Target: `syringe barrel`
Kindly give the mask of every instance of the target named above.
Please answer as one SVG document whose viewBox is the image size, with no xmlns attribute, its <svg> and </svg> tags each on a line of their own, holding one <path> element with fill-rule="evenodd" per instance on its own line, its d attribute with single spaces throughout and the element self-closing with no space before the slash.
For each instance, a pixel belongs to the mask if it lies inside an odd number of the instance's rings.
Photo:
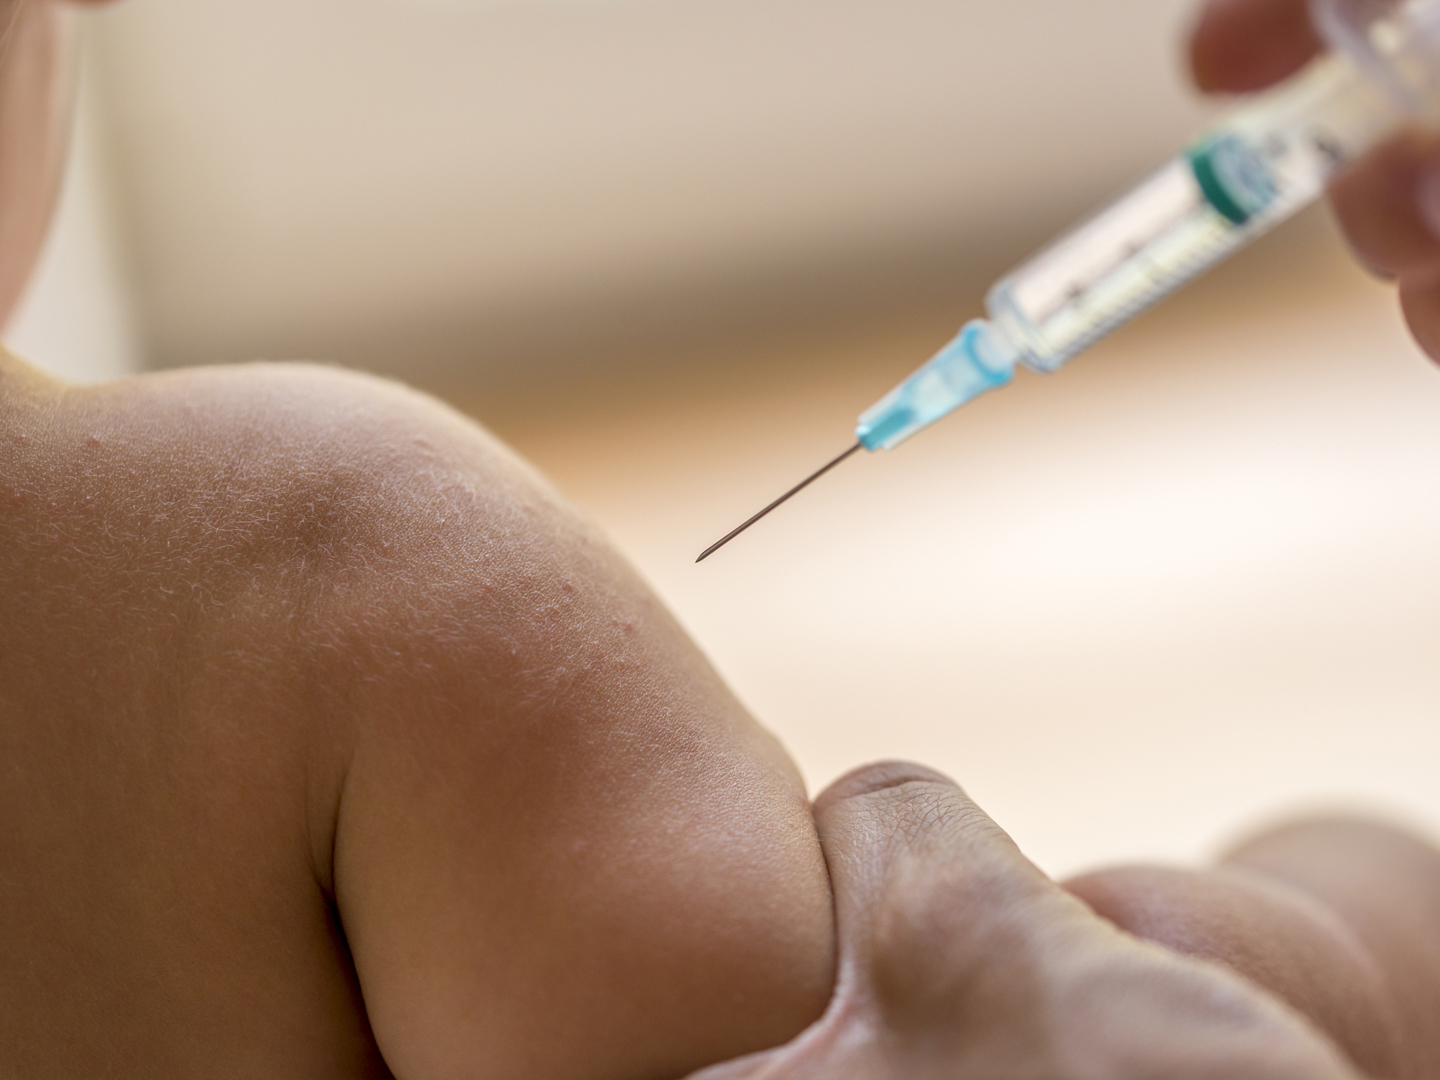
<svg viewBox="0 0 1440 1080">
<path fill-rule="evenodd" d="M 1312 0 L 1313 18 L 1335 50 L 1281 87 L 1260 95 L 1200 138 L 1184 153 L 1130 193 L 1019 267 L 991 290 L 986 305 L 997 332 L 1010 341 L 1027 367 L 1050 372 L 1315 200 L 1338 171 L 1405 123 L 1440 117 L 1440 0 Z"/>
</svg>

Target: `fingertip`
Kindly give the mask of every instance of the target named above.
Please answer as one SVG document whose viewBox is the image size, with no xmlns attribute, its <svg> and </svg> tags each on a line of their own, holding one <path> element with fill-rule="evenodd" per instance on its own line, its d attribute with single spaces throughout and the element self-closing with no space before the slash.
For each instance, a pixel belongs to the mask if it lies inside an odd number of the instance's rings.
<svg viewBox="0 0 1440 1080">
<path fill-rule="evenodd" d="M 841 879 L 853 885 L 864 875 L 877 883 L 902 864 L 927 868 L 919 876 L 939 882 L 964 868 L 1000 860 L 1009 868 L 1018 859 L 1032 876 L 1040 874 L 1022 856 L 1012 840 L 952 779 L 928 767 L 902 762 L 888 762 L 863 767 L 840 779 L 822 794 L 814 806 L 814 821 L 839 895 Z"/>
<path fill-rule="evenodd" d="M 1402 276 L 1399 290 L 1402 309 L 1414 339 L 1431 360 L 1440 363 L 1440 268 Z"/>
<path fill-rule="evenodd" d="M 818 796 L 814 803 L 816 814 L 824 813 L 837 803 L 914 783 L 935 784 L 958 790 L 960 786 L 949 777 L 929 767 L 909 762 L 887 761 L 867 765 L 853 770 L 835 781 Z"/>
<path fill-rule="evenodd" d="M 1222 93 L 1229 89 L 1229 55 L 1223 23 L 1217 28 L 1217 18 L 1213 12 L 1214 4 L 1206 4 L 1201 10 L 1190 30 L 1188 37 L 1188 59 L 1192 80 L 1200 91 L 1207 94 Z"/>
<path fill-rule="evenodd" d="M 1205 93 L 1245 93 L 1265 88 L 1297 72 L 1323 50 L 1323 43 L 1310 22 L 1306 0 L 1211 0 L 1202 9 L 1189 37 L 1189 58 L 1194 82 Z"/>
<path fill-rule="evenodd" d="M 931 768 L 904 762 L 883 762 L 856 769 L 833 783 L 816 799 L 813 809 L 814 820 L 831 879 L 842 952 L 854 953 L 881 915 L 882 899 L 891 888 L 898 867 L 918 863 L 939 874 L 958 863 L 944 843 L 948 824 L 973 806 L 952 780 Z"/>
<path fill-rule="evenodd" d="M 1421 292 L 1434 271 L 1440 270 L 1440 144 L 1431 136 L 1408 133 L 1381 146 L 1338 176 L 1329 187 L 1330 201 L 1344 235 L 1361 263 L 1381 277 L 1415 283 Z"/>
</svg>

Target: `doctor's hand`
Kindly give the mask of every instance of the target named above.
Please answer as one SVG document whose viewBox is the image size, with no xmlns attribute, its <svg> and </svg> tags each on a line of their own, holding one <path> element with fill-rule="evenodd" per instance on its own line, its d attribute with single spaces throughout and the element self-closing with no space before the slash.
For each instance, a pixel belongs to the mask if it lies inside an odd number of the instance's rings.
<svg viewBox="0 0 1440 1080">
<path fill-rule="evenodd" d="M 1412 132 L 1386 144 L 1349 169 L 1331 185 L 1331 200 L 1341 225 L 1358 257 L 1377 274 L 1396 281 L 1405 317 L 1416 340 L 1431 357 L 1440 360 L 1440 137 Z M 1308 19 L 1306 0 L 1209 0 L 1202 10 L 1190 41 L 1191 65 L 1198 85 L 1207 92 L 1249 92 L 1266 87 L 1298 71 L 1324 48 Z"/>
<path fill-rule="evenodd" d="M 840 960 L 838 986 L 825 1016 L 790 1045 L 698 1072 L 690 1080 L 1004 1080 L 1011 1078 L 1110 1080 L 1358 1080 L 1360 1075 L 1341 1050 L 1296 1009 L 1221 966 L 1191 960 L 1123 933 L 1043 875 L 962 791 L 943 777 L 912 765 L 881 765 L 861 770 L 836 783 L 816 802 L 815 815 L 835 891 Z"/>
</svg>

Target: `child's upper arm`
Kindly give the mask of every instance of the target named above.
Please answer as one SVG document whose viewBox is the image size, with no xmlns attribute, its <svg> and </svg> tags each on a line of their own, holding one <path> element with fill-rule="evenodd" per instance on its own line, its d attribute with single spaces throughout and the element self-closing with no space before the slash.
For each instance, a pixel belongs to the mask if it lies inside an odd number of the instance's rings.
<svg viewBox="0 0 1440 1080">
<path fill-rule="evenodd" d="M 374 551 L 336 592 L 330 631 L 315 652 L 328 707 L 353 717 L 354 737 L 339 807 L 335 854 L 335 895 L 377 1041 L 401 1080 L 459 1076 L 668 1076 L 787 1040 L 820 1014 L 834 975 L 829 885 L 801 782 L 784 753 L 742 710 L 667 613 L 596 535 L 479 431 L 435 409 L 409 440 Z"/>
</svg>

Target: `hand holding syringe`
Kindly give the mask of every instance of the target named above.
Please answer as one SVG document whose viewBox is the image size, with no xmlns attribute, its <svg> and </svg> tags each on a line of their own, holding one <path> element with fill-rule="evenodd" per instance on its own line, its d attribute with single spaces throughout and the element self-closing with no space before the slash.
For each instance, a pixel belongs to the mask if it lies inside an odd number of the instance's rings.
<svg viewBox="0 0 1440 1080">
<path fill-rule="evenodd" d="M 1340 171 L 1404 125 L 1433 121 L 1440 112 L 1440 0 L 1309 0 L 1312 22 L 1335 51 L 1223 121 L 1128 195 L 1045 250 L 994 286 L 987 299 L 988 319 L 975 319 L 945 348 L 859 418 L 856 446 L 701 554 L 702 560 L 818 477 L 859 450 L 890 449 L 984 392 L 1006 385 L 1019 365 L 1051 373 L 1104 337 L 1316 200 Z"/>
</svg>

